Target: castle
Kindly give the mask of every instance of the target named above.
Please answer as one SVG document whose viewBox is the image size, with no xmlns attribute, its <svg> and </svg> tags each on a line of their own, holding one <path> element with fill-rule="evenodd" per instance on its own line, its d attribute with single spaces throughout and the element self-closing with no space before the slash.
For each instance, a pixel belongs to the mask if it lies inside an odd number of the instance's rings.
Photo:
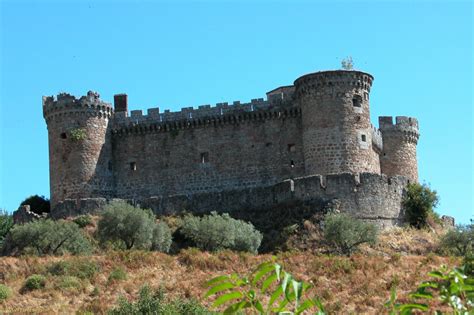
<svg viewBox="0 0 474 315">
<path fill-rule="evenodd" d="M 369 101 L 373 78 L 369 73 L 347 70 L 314 72 L 300 77 L 292 85 L 279 87 L 267 93 L 267 99 L 254 99 L 247 103 L 236 102 L 183 108 L 178 113 L 151 107 L 145 116 L 140 109 L 128 112 L 128 97 L 124 94 L 114 95 L 114 106 L 101 100 L 98 93 L 90 92 L 78 99 L 65 93 L 52 97 L 43 97 L 43 112 L 48 128 L 50 165 L 50 184 L 52 215 L 57 217 L 96 209 L 114 198 L 133 200 L 153 209 L 157 213 L 169 213 L 185 210 L 199 212 L 219 210 L 228 212 L 251 207 L 263 212 L 266 207 L 291 200 L 336 200 L 341 210 L 367 220 L 372 220 L 384 226 L 398 224 L 403 220 L 402 197 L 408 181 L 416 182 L 418 177 L 416 147 L 419 136 L 417 119 L 407 117 L 379 117 L 379 129 L 370 124 Z"/>
</svg>

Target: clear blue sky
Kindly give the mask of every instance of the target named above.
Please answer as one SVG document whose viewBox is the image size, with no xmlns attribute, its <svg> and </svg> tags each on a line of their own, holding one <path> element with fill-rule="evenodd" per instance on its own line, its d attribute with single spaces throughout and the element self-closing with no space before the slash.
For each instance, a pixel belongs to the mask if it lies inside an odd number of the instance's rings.
<svg viewBox="0 0 474 315">
<path fill-rule="evenodd" d="M 34 194 L 49 196 L 47 129 L 42 115 L 41 96 L 65 91 L 80 96 L 91 90 L 97 90 L 105 100 L 112 102 L 114 93 L 128 93 L 131 109 L 144 109 L 158 106 L 162 109 L 178 110 L 182 107 L 263 97 L 267 91 L 281 85 L 291 84 L 300 75 L 314 71 L 340 68 L 341 59 L 351 54 L 357 69 L 371 73 L 375 78 L 371 99 L 371 117 L 376 125 L 378 115 L 404 115 L 417 117 L 420 122 L 421 135 L 418 150 L 420 180 L 430 184 L 440 195 L 439 213 L 454 216 L 459 222 L 466 223 L 473 217 L 473 7 L 470 2 L 437 1 L 367 2 L 300 2 L 296 1 L 234 2 L 221 1 L 203 2 L 172 1 L 155 3 L 139 1 L 113 3 L 109 1 L 55 2 L 31 1 L 1 1 L 0 207 L 12 212 L 25 197 Z"/>
</svg>

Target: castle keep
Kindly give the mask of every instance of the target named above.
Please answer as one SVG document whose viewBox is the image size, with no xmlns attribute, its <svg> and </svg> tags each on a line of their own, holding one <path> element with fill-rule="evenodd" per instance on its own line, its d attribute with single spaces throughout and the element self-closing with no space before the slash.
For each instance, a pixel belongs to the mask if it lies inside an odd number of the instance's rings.
<svg viewBox="0 0 474 315">
<path fill-rule="evenodd" d="M 406 183 L 418 180 L 416 146 L 419 135 L 417 119 L 407 117 L 379 117 L 379 129 L 371 125 L 369 103 L 373 77 L 369 74 L 358 71 L 337 70 L 312 73 L 298 78 L 293 85 L 280 87 L 268 92 L 266 99 L 254 99 L 248 103 L 235 102 L 184 108 L 176 113 L 151 107 L 145 115 L 141 110 L 128 111 L 128 97 L 124 94 L 114 95 L 114 106 L 101 100 L 98 93 L 90 92 L 78 99 L 64 92 L 55 97 L 43 97 L 43 113 L 48 127 L 52 215 L 61 216 L 100 206 L 112 198 L 133 199 L 159 213 L 185 210 L 200 212 L 216 210 L 231 211 L 247 208 L 261 209 L 290 200 L 337 200 L 341 210 L 368 220 L 374 220 L 384 225 L 397 224 L 402 218 L 401 200 Z"/>
</svg>

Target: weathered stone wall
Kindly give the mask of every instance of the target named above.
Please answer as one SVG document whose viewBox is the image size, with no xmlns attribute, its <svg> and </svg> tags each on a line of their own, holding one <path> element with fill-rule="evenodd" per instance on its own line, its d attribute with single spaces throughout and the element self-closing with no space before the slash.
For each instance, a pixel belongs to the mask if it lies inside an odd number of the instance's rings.
<svg viewBox="0 0 474 315">
<path fill-rule="evenodd" d="M 383 151 L 381 155 L 381 172 L 390 176 L 395 175 L 401 175 L 406 177 L 413 182 L 418 182 L 418 174 L 416 149 L 419 136 L 418 126 L 418 122 L 415 118 L 400 116 L 396 116 L 396 122 L 394 125 L 391 116 L 379 117 L 379 125 L 383 138 Z"/>
<path fill-rule="evenodd" d="M 104 197 L 112 196 L 113 191 L 112 172 L 109 164 L 112 158 L 110 135 L 110 131 L 108 127 L 109 119 L 113 112 L 111 105 L 101 101 L 97 93 L 89 91 L 87 95 L 78 99 L 68 94 L 59 94 L 56 100 L 52 97 L 43 97 L 43 112 L 48 128 L 50 167 L 50 196 L 52 208 L 61 200 L 71 198 Z M 82 139 L 74 138 L 71 132 L 79 132 L 86 136 Z"/>
<path fill-rule="evenodd" d="M 359 175 L 345 174 L 301 177 L 264 187 L 248 188 L 217 192 L 205 192 L 188 195 L 155 196 L 147 198 L 128 200 L 144 208 L 151 208 L 157 214 L 174 214 L 186 211 L 197 213 L 208 213 L 212 211 L 231 213 L 250 210 L 263 211 L 280 204 L 286 204 L 296 200 L 307 201 L 311 200 L 336 201 L 339 210 L 353 215 L 358 218 L 374 222 L 383 227 L 393 226 L 403 221 L 402 199 L 407 182 L 406 178 L 400 176 L 390 177 L 368 173 L 363 173 Z M 96 198 L 90 198 L 81 200 L 67 200 L 59 204 L 54 211 L 54 217 L 63 217 L 80 213 L 98 213 L 106 203 L 106 199 Z"/>
<path fill-rule="evenodd" d="M 295 100 L 301 106 L 302 114 L 304 156 L 307 175 L 318 174 L 334 174 L 348 172 L 354 173 L 363 172 L 380 173 L 379 157 L 372 146 L 372 126 L 370 122 L 369 101 L 369 95 L 373 77 L 366 73 L 355 71 L 325 71 L 302 76 L 295 81 Z"/>
<path fill-rule="evenodd" d="M 302 152 L 300 113 L 298 109 L 291 106 L 214 116 L 209 116 L 205 119 L 182 120 L 174 124 L 153 122 L 138 124 L 138 128 L 120 123 L 114 125 L 113 148 L 113 163 L 116 197 L 121 198 L 142 198 L 150 196 L 181 194 L 191 194 L 203 192 L 218 191 L 271 185 L 288 178 L 304 175 L 304 164 Z"/>
</svg>

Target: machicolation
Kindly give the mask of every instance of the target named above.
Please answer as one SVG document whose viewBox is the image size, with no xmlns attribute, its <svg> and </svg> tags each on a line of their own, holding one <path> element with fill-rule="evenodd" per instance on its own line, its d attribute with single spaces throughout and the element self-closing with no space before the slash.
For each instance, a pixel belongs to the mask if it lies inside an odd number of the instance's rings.
<svg viewBox="0 0 474 315">
<path fill-rule="evenodd" d="M 50 181 L 52 216 L 57 217 L 95 211 L 111 199 L 118 198 L 132 200 L 153 209 L 156 213 L 173 213 L 185 210 L 196 212 L 254 210 L 262 211 L 277 204 L 294 200 L 307 201 L 311 200 L 336 201 L 340 209 L 362 219 L 374 221 L 386 227 L 403 222 L 402 198 L 408 181 L 418 181 L 416 149 L 419 136 L 417 119 L 408 117 L 383 117 L 379 117 L 379 129 L 371 124 L 369 102 L 373 79 L 372 75 L 359 71 L 336 70 L 307 74 L 297 79 L 293 85 L 279 87 L 267 93 L 267 98 L 254 99 L 247 103 L 235 102 L 182 108 L 178 113 L 151 107 L 145 115 L 141 110 L 128 111 L 128 95 L 120 94 L 114 95 L 114 106 L 101 100 L 98 93 L 90 92 L 78 99 L 63 92 L 56 97 L 43 97 L 43 112 L 48 128 L 50 163 Z"/>
</svg>

